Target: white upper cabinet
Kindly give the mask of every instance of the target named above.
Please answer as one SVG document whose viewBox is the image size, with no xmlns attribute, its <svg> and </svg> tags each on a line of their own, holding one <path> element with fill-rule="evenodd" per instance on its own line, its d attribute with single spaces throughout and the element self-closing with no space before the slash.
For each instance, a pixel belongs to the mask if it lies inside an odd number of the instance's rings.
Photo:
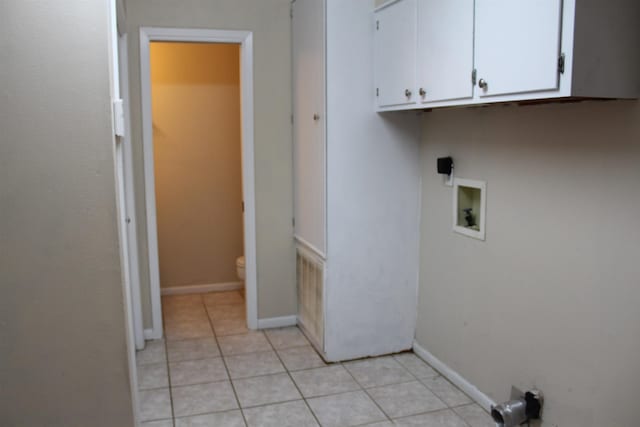
<svg viewBox="0 0 640 427">
<path fill-rule="evenodd" d="M 417 34 L 416 19 L 417 0 L 403 0 L 390 7 L 379 10 L 376 14 L 374 50 L 376 92 L 377 106 L 383 107 L 415 104 L 418 98 L 415 92 L 416 72 L 416 38 Z"/>
<path fill-rule="evenodd" d="M 561 0 L 546 0 L 542 1 L 524 0 L 476 0 L 475 33 L 475 59 L 480 97 L 484 97 L 529 92 L 557 90 L 559 86 L 559 64 L 561 40 Z"/>
<path fill-rule="evenodd" d="M 379 93 L 377 111 L 405 110 L 494 103 L 572 99 L 631 99 L 640 97 L 640 26 L 637 21 L 640 11 L 640 0 L 477 0 L 390 0 L 373 11 L 381 30 L 375 31 L 375 55 L 374 72 Z M 404 90 L 411 96 L 402 97 Z"/>
<path fill-rule="evenodd" d="M 474 0 L 418 0 L 417 19 L 417 75 L 418 97 L 422 103 L 471 98 L 473 94 L 472 72 L 473 68 L 473 36 Z"/>
</svg>

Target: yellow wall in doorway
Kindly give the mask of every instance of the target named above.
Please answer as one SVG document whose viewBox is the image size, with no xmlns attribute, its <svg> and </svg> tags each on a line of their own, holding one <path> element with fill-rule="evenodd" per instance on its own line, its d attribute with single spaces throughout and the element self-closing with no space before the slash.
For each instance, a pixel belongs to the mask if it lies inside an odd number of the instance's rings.
<svg viewBox="0 0 640 427">
<path fill-rule="evenodd" d="M 162 287 L 229 282 L 236 281 L 235 260 L 243 251 L 242 188 L 239 59 L 239 45 L 222 44 L 154 42 L 150 45 L 154 152 L 160 276 Z"/>
</svg>

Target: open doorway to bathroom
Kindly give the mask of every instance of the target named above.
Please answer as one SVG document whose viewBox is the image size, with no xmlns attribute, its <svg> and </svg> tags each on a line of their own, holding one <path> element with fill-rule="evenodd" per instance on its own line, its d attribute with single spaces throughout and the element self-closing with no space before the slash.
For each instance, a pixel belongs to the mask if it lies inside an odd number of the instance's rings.
<svg viewBox="0 0 640 427">
<path fill-rule="evenodd" d="M 240 48 L 239 44 L 170 42 L 158 41 L 150 44 L 151 102 L 159 273 L 165 336 L 167 340 L 198 338 L 212 334 L 214 329 L 217 335 L 245 333 L 247 329 L 244 298 L 243 196 L 242 191 L 240 73 Z"/>
<path fill-rule="evenodd" d="M 145 339 L 183 339 L 245 332 L 257 328 L 257 303 L 253 121 L 253 94 L 252 33 L 243 31 L 142 27 L 140 31 L 140 65 L 145 206 L 152 327 L 144 331 Z M 224 305 L 224 315 L 212 312 L 213 305 Z"/>
</svg>

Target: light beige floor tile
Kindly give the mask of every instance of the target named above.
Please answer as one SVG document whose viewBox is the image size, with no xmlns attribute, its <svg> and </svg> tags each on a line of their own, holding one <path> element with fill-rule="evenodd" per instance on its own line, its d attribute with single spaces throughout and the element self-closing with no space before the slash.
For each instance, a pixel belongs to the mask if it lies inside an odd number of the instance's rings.
<svg viewBox="0 0 640 427">
<path fill-rule="evenodd" d="M 369 424 L 362 425 L 362 427 L 394 427 L 394 424 L 390 421 L 380 421 L 382 422 L 377 422 Z"/>
<path fill-rule="evenodd" d="M 285 369 L 278 358 L 275 352 L 271 351 L 245 354 L 225 357 L 226 364 L 232 379 L 244 378 L 285 372 Z"/>
<path fill-rule="evenodd" d="M 232 335 L 245 334 L 249 332 L 244 317 L 240 318 L 234 318 L 213 320 L 213 326 L 215 335 L 219 337 L 223 336 Z"/>
<path fill-rule="evenodd" d="M 355 382 L 350 374 L 340 365 L 332 365 L 330 366 L 308 370 L 292 372 L 291 375 L 297 385 L 306 399 L 308 397 L 320 396 L 350 391 L 359 390 L 360 386 Z"/>
<path fill-rule="evenodd" d="M 212 337 L 189 340 L 169 341 L 167 345 L 168 360 L 171 362 L 208 358 L 220 356 L 220 352 L 216 340 Z"/>
<path fill-rule="evenodd" d="M 162 305 L 163 309 L 168 309 L 194 307 L 198 307 L 203 305 L 203 301 L 200 294 L 186 294 L 184 295 L 178 295 L 162 296 Z"/>
<path fill-rule="evenodd" d="M 447 405 L 439 399 L 421 383 L 417 381 L 414 381 L 409 383 L 395 384 L 368 389 L 367 392 L 389 417 L 395 418 L 408 416 L 447 408 Z"/>
<path fill-rule="evenodd" d="M 251 332 L 247 334 L 220 337 L 218 340 L 222 354 L 226 356 L 273 350 L 271 346 L 262 332 Z"/>
<path fill-rule="evenodd" d="M 153 340 L 145 343 L 145 348 L 142 350 L 136 352 L 136 362 L 138 366 L 146 364 L 160 363 L 165 362 L 166 364 L 166 357 L 165 344 L 164 340 Z"/>
<path fill-rule="evenodd" d="M 244 410 L 247 421 L 249 427 L 318 427 L 318 424 L 308 407 L 302 400 L 290 402 L 251 408 Z"/>
<path fill-rule="evenodd" d="M 444 410 L 440 411 L 393 420 L 397 427 L 411 427 L 415 426 L 424 427 L 468 427 L 466 423 L 456 414 L 451 410 Z"/>
<path fill-rule="evenodd" d="M 477 404 L 471 404 L 454 408 L 454 411 L 462 418 L 463 418 L 470 427 L 495 427 L 495 424 L 492 419 L 489 413 L 488 413 Z"/>
<path fill-rule="evenodd" d="M 233 390 L 229 381 L 223 381 L 211 383 L 176 387 L 172 387 L 172 398 L 175 417 L 189 416 L 229 410 L 238 408 Z"/>
<path fill-rule="evenodd" d="M 222 304 L 218 305 L 210 306 L 207 308 L 208 316 L 212 321 L 224 319 L 244 319 L 246 316 L 246 308 L 244 304 Z"/>
<path fill-rule="evenodd" d="M 310 345 L 279 350 L 277 352 L 285 366 L 290 371 L 322 367 L 326 365 L 324 362 L 314 349 Z"/>
<path fill-rule="evenodd" d="M 302 397 L 287 373 L 276 374 L 249 378 L 233 380 L 233 384 L 239 401 L 242 408 L 294 400 L 303 398 Z"/>
<path fill-rule="evenodd" d="M 208 321 L 208 315 L 203 304 L 198 306 L 167 308 L 163 309 L 163 317 L 165 324 L 178 322 L 199 321 Z"/>
<path fill-rule="evenodd" d="M 154 421 L 146 422 L 141 423 L 141 427 L 174 427 L 173 421 L 171 420 L 162 420 L 158 421 Z"/>
<path fill-rule="evenodd" d="M 209 337 L 214 336 L 208 319 L 201 321 L 187 321 L 165 322 L 165 331 L 167 341 L 174 340 L 179 340 Z"/>
<path fill-rule="evenodd" d="M 273 329 L 267 329 L 265 332 L 272 345 L 276 350 L 309 345 L 310 343 L 298 328 L 294 326 L 294 327 L 279 328 Z"/>
<path fill-rule="evenodd" d="M 140 390 L 163 388 L 169 387 L 169 384 L 167 370 L 167 366 L 165 362 L 141 365 L 137 367 L 138 381 L 138 386 Z"/>
<path fill-rule="evenodd" d="M 314 413 L 323 427 L 338 427 L 353 426 L 380 421 L 386 420 L 386 417 L 369 397 L 362 391 L 352 392 L 309 399 L 308 403 Z"/>
<path fill-rule="evenodd" d="M 179 418 L 175 418 L 175 427 L 245 427 L 245 423 L 241 413 L 238 409 L 233 411 L 223 412 Z"/>
<path fill-rule="evenodd" d="M 394 384 L 411 381 L 415 379 L 406 369 L 391 357 L 380 357 L 344 363 L 345 367 L 363 387 L 367 388 L 390 384 Z"/>
<path fill-rule="evenodd" d="M 440 377 L 434 378 L 429 378 L 421 379 L 421 382 L 426 386 L 450 407 L 464 405 L 472 402 L 468 396 L 458 389 L 443 377 Z"/>
<path fill-rule="evenodd" d="M 193 360 L 177 362 L 173 362 L 169 364 L 171 383 L 172 386 L 177 386 L 194 384 L 211 382 L 228 379 L 227 371 L 221 357 Z"/>
<path fill-rule="evenodd" d="M 171 419 L 172 415 L 171 406 L 171 401 L 169 388 L 164 389 L 148 390 L 139 392 L 140 410 L 140 417 L 141 421 Z"/>
<path fill-rule="evenodd" d="M 220 305 L 244 305 L 245 303 L 244 299 L 241 292 L 237 291 L 226 291 L 224 292 L 215 292 L 207 293 L 202 295 L 204 303 L 207 307 L 214 307 Z"/>
<path fill-rule="evenodd" d="M 393 356 L 394 359 L 402 365 L 412 374 L 417 378 L 431 378 L 439 376 L 438 372 L 436 371 L 430 366 L 412 352 L 408 352 Z"/>
</svg>

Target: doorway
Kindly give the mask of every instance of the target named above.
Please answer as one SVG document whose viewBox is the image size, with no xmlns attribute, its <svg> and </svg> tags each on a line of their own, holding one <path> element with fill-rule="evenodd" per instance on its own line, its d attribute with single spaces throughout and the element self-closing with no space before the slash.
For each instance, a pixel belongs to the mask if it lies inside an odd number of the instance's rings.
<svg viewBox="0 0 640 427">
<path fill-rule="evenodd" d="M 153 329 L 145 331 L 145 339 L 158 339 L 168 334 L 175 334 L 177 330 L 164 330 L 162 315 L 163 303 L 161 295 L 166 297 L 215 291 L 237 291 L 239 284 L 235 274 L 236 258 L 244 254 L 245 260 L 244 288 L 246 328 L 257 329 L 257 309 L 253 140 L 252 37 L 250 32 L 145 27 L 140 29 L 143 139 L 148 252 Z M 236 152 L 228 143 L 234 135 L 219 135 L 211 126 L 219 118 L 211 115 L 222 114 L 222 104 L 215 105 L 205 97 L 214 93 L 203 89 L 208 78 L 222 79 L 227 87 L 222 91 L 229 95 L 233 92 L 233 78 L 239 85 L 236 102 L 228 107 L 237 114 L 236 135 L 240 142 Z M 169 85 L 154 86 L 154 81 L 173 78 L 185 80 L 183 87 L 200 104 L 191 112 L 185 102 L 184 94 Z M 207 52 L 222 55 L 236 61 L 236 77 L 220 74 L 220 66 L 206 59 Z M 160 57 L 178 59 L 173 67 L 162 66 L 164 72 L 156 73 L 154 66 Z M 229 237 L 228 248 L 202 239 L 205 234 Z M 193 59 L 194 54 L 204 54 L 203 64 L 188 66 L 185 61 Z M 240 170 L 225 175 L 224 169 L 232 168 L 233 159 L 241 161 Z M 206 174 L 211 179 L 224 175 L 221 185 L 206 185 Z M 193 130 L 208 112 L 210 119 L 200 131 Z M 185 141 L 194 141 L 196 152 L 189 152 Z M 213 156 L 222 155 L 222 162 L 213 168 Z M 214 148 L 205 146 L 207 142 L 221 144 Z M 194 202 L 191 214 L 185 206 Z M 185 233 L 185 225 L 197 227 Z M 159 109 L 160 97 L 166 105 Z M 163 124 L 157 123 L 158 118 L 164 120 Z M 203 202 L 203 194 L 209 195 Z M 223 122 L 231 120 L 229 115 Z"/>
</svg>

